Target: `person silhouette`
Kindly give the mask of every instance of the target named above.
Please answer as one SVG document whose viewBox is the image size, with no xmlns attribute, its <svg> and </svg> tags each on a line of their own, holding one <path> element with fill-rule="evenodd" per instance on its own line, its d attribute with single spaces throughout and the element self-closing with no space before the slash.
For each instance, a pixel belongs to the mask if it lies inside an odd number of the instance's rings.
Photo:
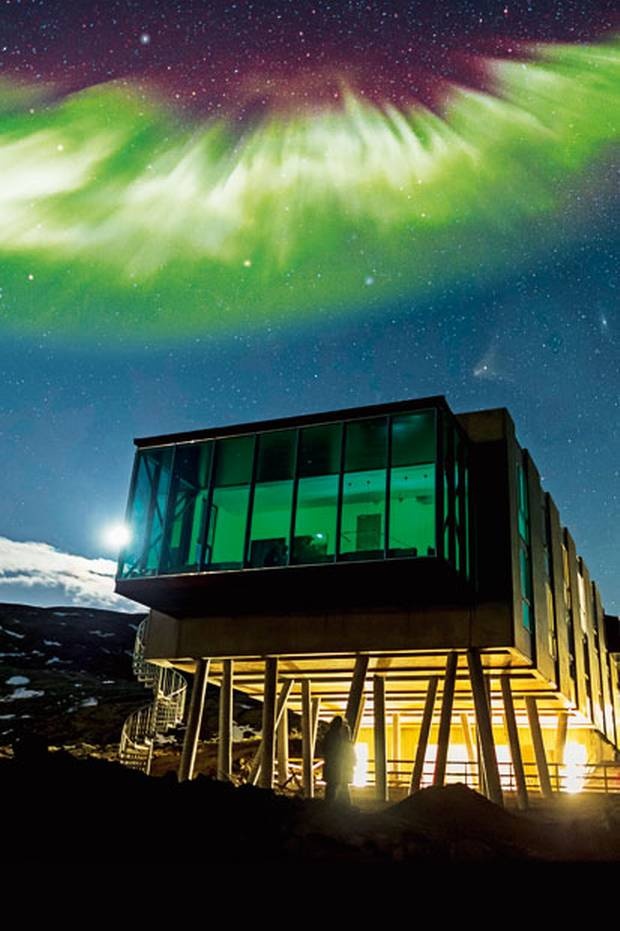
<svg viewBox="0 0 620 931">
<path fill-rule="evenodd" d="M 335 716 L 328 727 L 323 740 L 323 777 L 326 785 L 325 800 L 330 803 L 339 802 L 350 804 L 349 784 L 353 781 L 353 775 L 355 763 L 355 753 L 348 724 L 341 716 Z"/>
</svg>

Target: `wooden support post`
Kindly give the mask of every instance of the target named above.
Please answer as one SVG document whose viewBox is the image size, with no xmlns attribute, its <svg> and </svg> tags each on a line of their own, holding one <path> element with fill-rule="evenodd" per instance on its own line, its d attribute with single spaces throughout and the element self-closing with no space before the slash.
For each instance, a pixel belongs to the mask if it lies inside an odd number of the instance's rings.
<svg viewBox="0 0 620 931">
<path fill-rule="evenodd" d="M 412 774 L 410 788 L 410 794 L 412 794 L 420 789 L 423 773 L 425 758 L 432 721 L 435 702 L 438 684 L 438 676 L 430 677 L 428 686 L 416 753 Z"/>
<path fill-rule="evenodd" d="M 500 678 L 506 725 L 510 749 L 512 764 L 515 776 L 518 807 L 523 810 L 528 808 L 528 796 L 526 780 L 517 728 L 514 705 L 509 676 L 503 674 Z"/>
<path fill-rule="evenodd" d="M 525 699 L 526 708 L 533 745 L 536 763 L 542 795 L 546 798 L 552 797 L 552 791 L 546 755 L 541 731 L 536 698 L 528 695 Z"/>
<path fill-rule="evenodd" d="M 204 707 L 209 668 L 209 660 L 205 658 L 197 660 L 192 689 L 186 730 L 183 745 L 178 777 L 179 782 L 191 780 L 193 776 Z"/>
<path fill-rule="evenodd" d="M 467 753 L 468 765 L 466 782 L 469 785 L 471 781 L 470 774 L 473 773 L 476 761 L 476 755 L 474 747 L 473 737 L 468 714 L 461 713 L 460 718 L 462 731 Z"/>
<path fill-rule="evenodd" d="M 388 801 L 387 774 L 387 754 L 385 708 L 385 682 L 383 676 L 374 674 L 373 681 L 374 711 L 374 744 L 375 766 L 375 784 L 376 798 L 381 801 Z"/>
<path fill-rule="evenodd" d="M 275 724 L 277 728 L 285 711 L 289 696 L 294 684 L 294 680 L 288 679 L 283 681 L 278 699 Z M 248 780 L 250 784 L 255 785 L 258 781 L 262 760 L 263 744 L 261 740 L 254 756 Z"/>
<path fill-rule="evenodd" d="M 469 671 L 475 708 L 477 727 L 481 745 L 484 775 L 489 798 L 498 805 L 503 805 L 503 800 L 493 736 L 490 706 L 487 693 L 479 650 L 471 647 L 467 652 Z"/>
<path fill-rule="evenodd" d="M 476 725 L 476 746 L 477 756 L 478 772 L 479 792 L 483 795 L 488 798 L 489 794 L 486 779 L 483 756 L 482 747 L 479 730 Z"/>
<path fill-rule="evenodd" d="M 312 711 L 311 683 L 309 679 L 302 679 L 302 781 L 303 793 L 306 798 L 312 798 L 314 794 L 313 761 L 313 749 L 312 734 L 313 730 Z"/>
<path fill-rule="evenodd" d="M 554 756 L 554 760 L 556 776 L 556 791 L 561 792 L 561 774 L 564 761 L 564 754 L 566 745 L 568 721 L 569 715 L 567 711 L 560 711 L 558 718 Z"/>
<path fill-rule="evenodd" d="M 477 740 L 477 748 L 480 791 L 485 797 L 490 798 L 489 788 L 487 784 L 482 745 L 478 728 L 476 728 Z M 490 681 L 488 676 L 484 675 L 484 680 L 488 706 L 490 715 L 492 715 L 490 688 Z"/>
<path fill-rule="evenodd" d="M 232 727 L 233 705 L 233 661 L 225 658 L 222 662 L 222 676 L 219 701 L 217 779 L 223 781 L 229 781 L 232 773 Z"/>
<path fill-rule="evenodd" d="M 433 785 L 444 785 L 445 778 L 454 696 L 458 655 L 455 651 L 448 654 L 444 682 L 437 748 L 437 753 L 434 772 Z"/>
<path fill-rule="evenodd" d="M 369 655 L 359 654 L 356 658 L 348 701 L 345 716 L 345 718 L 349 726 L 353 742 L 357 739 L 361 722 L 363 710 L 363 702 L 365 681 L 369 662 Z"/>
<path fill-rule="evenodd" d="M 276 716 L 277 679 L 278 673 L 278 661 L 276 657 L 268 657 L 265 662 L 265 678 L 262 723 L 262 750 L 259 783 L 260 787 L 271 789 L 273 784 Z"/>
<path fill-rule="evenodd" d="M 288 714 L 285 710 L 277 727 L 277 751 L 278 773 L 278 784 L 283 787 L 289 779 L 289 739 Z"/>
<path fill-rule="evenodd" d="M 461 713 L 460 718 L 464 741 L 467 754 L 468 762 L 473 763 L 475 762 L 475 751 L 473 741 L 473 737 L 468 713 Z"/>
<path fill-rule="evenodd" d="M 392 715 L 392 748 L 391 753 L 394 764 L 394 771 L 397 782 L 399 782 L 400 772 L 400 762 L 402 754 L 401 732 L 400 723 L 400 716 L 397 712 Z"/>
<path fill-rule="evenodd" d="M 320 696 L 312 698 L 312 752 L 314 757 L 316 748 L 321 702 Z"/>
</svg>

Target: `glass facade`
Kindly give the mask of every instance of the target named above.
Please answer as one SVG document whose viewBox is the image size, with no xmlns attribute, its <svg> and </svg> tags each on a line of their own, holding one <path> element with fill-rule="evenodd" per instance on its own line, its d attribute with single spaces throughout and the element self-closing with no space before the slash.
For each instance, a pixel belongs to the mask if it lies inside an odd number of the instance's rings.
<svg viewBox="0 0 620 931">
<path fill-rule="evenodd" d="M 441 459 L 443 463 L 443 510 L 443 550 L 445 558 L 458 572 L 470 579 L 471 567 L 470 545 L 469 460 L 468 445 L 464 437 L 451 421 L 446 418 L 443 423 Z"/>
<path fill-rule="evenodd" d="M 522 460 L 517 465 L 518 526 L 519 538 L 519 558 L 522 611 L 522 620 L 524 628 L 532 635 L 534 628 L 534 619 L 531 568 L 529 499 L 528 495 L 526 475 Z"/>
<path fill-rule="evenodd" d="M 349 561 L 444 556 L 462 576 L 470 573 L 467 445 L 451 416 L 442 411 L 431 409 L 178 444 L 138 450 L 128 509 L 132 537 L 119 562 L 119 578 Z"/>
</svg>

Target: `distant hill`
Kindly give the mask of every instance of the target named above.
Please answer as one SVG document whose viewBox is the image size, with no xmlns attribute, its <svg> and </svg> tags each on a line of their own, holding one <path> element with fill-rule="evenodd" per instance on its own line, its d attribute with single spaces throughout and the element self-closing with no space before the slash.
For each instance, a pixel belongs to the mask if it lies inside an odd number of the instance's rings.
<svg viewBox="0 0 620 931">
<path fill-rule="evenodd" d="M 150 702 L 153 694 L 133 677 L 132 656 L 137 628 L 145 615 L 77 607 L 42 607 L 0 603 L 0 748 L 10 746 L 16 737 L 27 734 L 45 738 L 51 746 L 98 745 L 107 747 L 118 743 L 124 721 L 133 710 Z M 235 731 L 237 740 L 243 735 L 251 737 L 260 729 L 261 704 L 235 691 Z M 203 740 L 217 735 L 219 688 L 209 685 L 207 692 L 202 733 Z M 183 732 L 171 732 L 163 743 L 176 745 Z"/>
<path fill-rule="evenodd" d="M 50 744 L 57 745 L 86 741 L 93 744 L 117 743 L 123 722 L 133 709 L 148 702 L 150 693 L 133 677 L 131 660 L 136 630 L 144 615 L 75 607 L 41 607 L 0 603 L 0 746 L 10 744 L 16 736 L 25 733 L 45 737 Z"/>
</svg>

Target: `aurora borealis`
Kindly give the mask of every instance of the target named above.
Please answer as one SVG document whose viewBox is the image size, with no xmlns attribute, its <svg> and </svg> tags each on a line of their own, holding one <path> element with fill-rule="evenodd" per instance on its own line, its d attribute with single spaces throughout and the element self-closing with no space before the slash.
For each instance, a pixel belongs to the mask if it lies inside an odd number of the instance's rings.
<svg viewBox="0 0 620 931">
<path fill-rule="evenodd" d="M 251 95 L 241 59 L 239 85 L 217 95 L 185 90 L 185 95 L 162 86 L 163 61 L 155 67 L 69 92 L 46 82 L 37 93 L 31 84 L 5 77 L 0 155 L 2 178 L 0 248 L 4 270 L 4 320 L 20 330 L 44 327 L 81 340 L 120 332 L 127 338 L 179 338 L 178 306 L 183 305 L 183 336 L 310 316 L 319 308 L 350 313 L 387 300 L 413 297 L 473 274 L 491 279 L 533 259 L 553 243 L 575 240 L 591 217 L 591 204 L 605 178 L 609 149 L 619 130 L 620 42 L 610 36 L 581 45 L 499 41 L 495 56 L 445 50 L 440 55 L 434 95 L 431 70 L 422 81 L 411 68 L 400 95 L 386 87 L 384 65 L 370 91 L 368 66 L 351 65 L 347 50 L 341 74 L 321 61 L 304 98 L 308 63 L 296 79 L 286 81 L 290 94 L 265 93 L 265 85 L 279 86 L 285 78 L 255 78 Z M 140 46 L 155 44 L 155 35 L 135 33 Z M 407 46 L 412 52 L 423 46 L 412 39 Z M 338 88 L 322 98 L 323 86 Z M 248 54 L 255 69 L 256 48 Z M 220 43 L 214 53 L 225 59 Z"/>
<path fill-rule="evenodd" d="M 620 597 L 616 575 L 618 537 L 618 134 L 620 123 L 620 20 L 613 2 L 236 2 L 111 0 L 8 2 L 0 10 L 0 426 L 0 436 L 15 452 L 0 510 L 0 537 L 47 541 L 68 551 L 98 556 L 97 524 L 123 513 L 133 436 L 428 394 L 444 393 L 455 411 L 499 404 L 509 408 L 609 604 Z"/>
</svg>

